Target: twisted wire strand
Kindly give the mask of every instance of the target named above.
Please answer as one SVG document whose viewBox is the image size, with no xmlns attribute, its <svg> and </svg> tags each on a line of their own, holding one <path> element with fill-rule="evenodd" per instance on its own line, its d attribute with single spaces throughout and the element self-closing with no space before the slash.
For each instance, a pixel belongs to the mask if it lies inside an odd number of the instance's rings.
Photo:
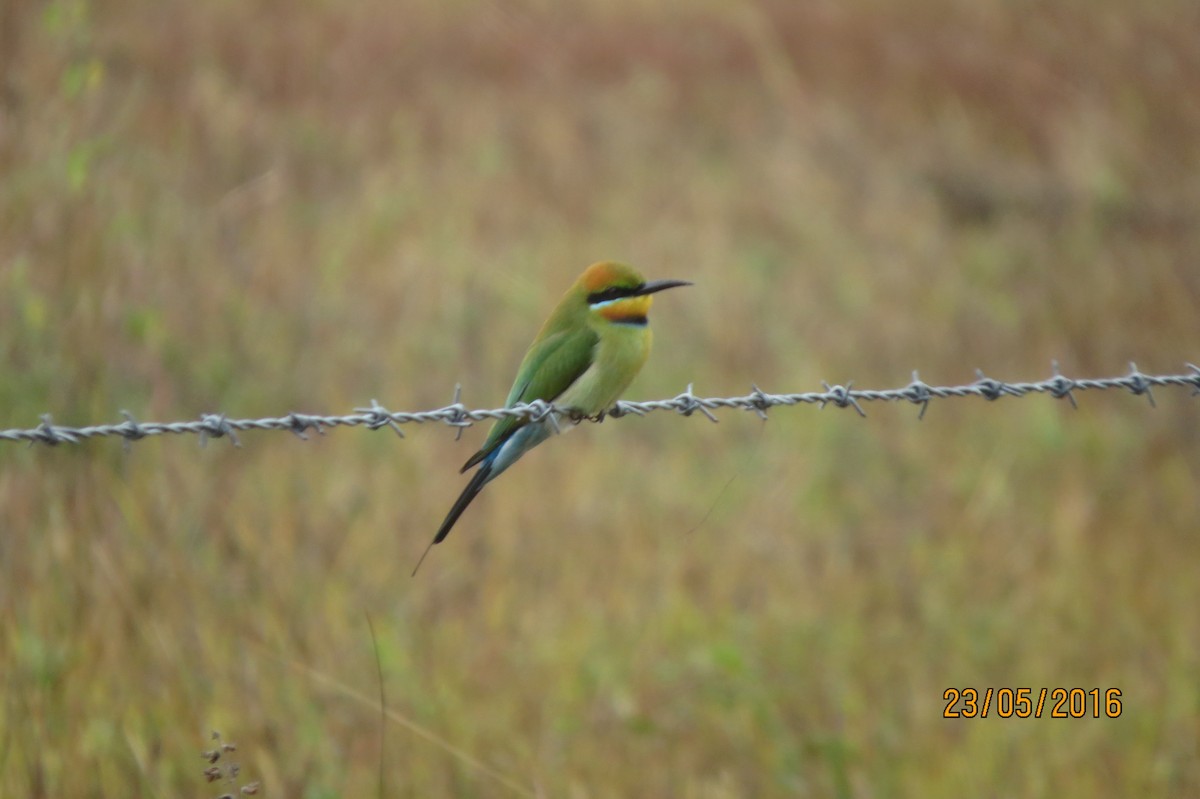
<svg viewBox="0 0 1200 799">
<path fill-rule="evenodd" d="M 1054 362 L 1052 377 L 1040 381 L 1008 382 L 990 378 L 978 369 L 974 383 L 954 386 L 931 386 L 922 381 L 915 370 L 909 385 L 891 389 L 854 389 L 852 382 L 845 385 L 822 383 L 823 391 L 777 394 L 764 392 L 755 385 L 748 395 L 728 397 L 698 397 L 691 386 L 673 398 L 639 402 L 623 400 L 606 412 L 589 418 L 540 400 L 504 408 L 469 409 L 460 402 L 461 388 L 457 386 L 450 405 L 426 411 L 392 412 L 373 399 L 370 406 L 346 415 L 318 415 L 293 412 L 284 416 L 253 419 L 232 419 L 221 413 L 204 414 L 197 420 L 166 422 L 138 422 L 129 411 L 121 411 L 124 422 L 74 427 L 54 424 L 49 413 L 41 416 L 42 424 L 34 428 L 0 430 L 0 441 L 55 445 L 66 443 L 77 444 L 92 438 L 116 436 L 128 443 L 152 436 L 198 434 L 202 445 L 209 439 L 227 437 L 236 446 L 241 446 L 237 433 L 252 430 L 286 430 L 306 440 L 310 430 L 323 435 L 326 429 L 363 426 L 373 431 L 387 427 L 403 438 L 402 424 L 434 422 L 461 429 L 482 421 L 513 417 L 549 422 L 557 428 L 562 419 L 572 424 L 669 410 L 688 417 L 698 412 L 716 423 L 713 411 L 727 409 L 753 412 L 766 419 L 768 409 L 808 404 L 852 409 L 865 418 L 862 402 L 909 402 L 920 406 L 919 418 L 923 418 L 931 401 L 954 398 L 981 397 L 990 401 L 1040 394 L 1066 400 L 1076 408 L 1075 392 L 1121 389 L 1145 398 L 1154 406 L 1153 387 L 1190 387 L 1192 396 L 1200 395 L 1200 368 L 1188 362 L 1189 373 L 1161 375 L 1144 374 L 1131 362 L 1129 373 L 1117 377 L 1076 379 L 1064 376 Z"/>
</svg>

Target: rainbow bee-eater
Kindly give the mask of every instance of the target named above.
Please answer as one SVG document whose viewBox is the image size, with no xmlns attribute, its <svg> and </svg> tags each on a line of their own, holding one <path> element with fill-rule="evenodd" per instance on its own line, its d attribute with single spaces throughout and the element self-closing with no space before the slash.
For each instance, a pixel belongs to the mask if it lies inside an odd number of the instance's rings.
<svg viewBox="0 0 1200 799">
<path fill-rule="evenodd" d="M 571 412 L 576 417 L 594 416 L 608 410 L 636 376 L 648 357 L 652 339 L 648 318 L 653 293 L 691 283 L 680 280 L 645 281 L 637 271 L 625 264 L 607 261 L 590 265 L 565 294 L 538 333 L 522 361 L 506 402 L 506 407 L 541 400 Z M 478 467 L 416 565 L 418 569 L 432 546 L 444 540 L 460 516 L 482 489 L 530 450 L 547 439 L 557 429 L 549 419 L 534 422 L 527 418 L 507 417 L 496 421 L 481 449 L 468 459 L 460 472 Z"/>
</svg>

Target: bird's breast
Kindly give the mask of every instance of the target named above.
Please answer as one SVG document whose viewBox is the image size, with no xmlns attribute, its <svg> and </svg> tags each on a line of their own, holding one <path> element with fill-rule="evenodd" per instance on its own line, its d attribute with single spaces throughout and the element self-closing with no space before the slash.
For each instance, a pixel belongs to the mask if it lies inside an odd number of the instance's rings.
<svg viewBox="0 0 1200 799">
<path fill-rule="evenodd" d="M 625 390 L 643 366 L 648 356 L 652 340 L 651 330 L 647 325 L 609 324 L 601 334 L 594 350 L 592 364 L 559 398 L 558 403 L 590 415 L 609 409 Z"/>
</svg>

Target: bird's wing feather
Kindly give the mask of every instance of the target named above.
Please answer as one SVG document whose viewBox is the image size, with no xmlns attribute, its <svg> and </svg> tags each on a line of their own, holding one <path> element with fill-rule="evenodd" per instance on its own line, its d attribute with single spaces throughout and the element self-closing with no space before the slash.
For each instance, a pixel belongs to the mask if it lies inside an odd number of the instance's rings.
<svg viewBox="0 0 1200 799">
<path fill-rule="evenodd" d="M 506 402 L 506 407 L 538 400 L 553 402 L 590 367 L 598 337 L 589 327 L 582 328 L 560 331 L 549 336 L 531 348 L 523 361 Z M 507 417 L 496 422 L 480 451 L 473 455 L 462 468 L 464 472 L 484 459 L 529 421 L 523 418 Z"/>
</svg>

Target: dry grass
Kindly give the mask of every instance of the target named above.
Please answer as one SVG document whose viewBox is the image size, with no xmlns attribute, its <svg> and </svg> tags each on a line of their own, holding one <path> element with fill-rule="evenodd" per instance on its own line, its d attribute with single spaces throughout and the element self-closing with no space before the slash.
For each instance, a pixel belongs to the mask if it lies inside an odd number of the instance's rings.
<svg viewBox="0 0 1200 799">
<path fill-rule="evenodd" d="M 1073 373 L 1179 369 L 1200 342 L 1200 58 L 1196 4 L 1097 2 L 752 3 L 526 2 L 238 4 L 8 0 L 0 16 L 0 425 L 28 425 L 48 409 L 64 424 L 111 419 L 124 407 L 143 419 L 346 409 L 374 397 L 398 409 L 441 405 L 460 381 L 472 405 L 498 402 L 537 322 L 586 262 L 612 256 L 697 284 L 656 304 L 656 354 L 630 396 L 672 395 L 690 381 L 705 393 L 813 388 L 821 378 L 894 386 L 917 367 L 930 382 L 1043 375 L 1052 356 Z M 199 752 L 213 727 L 238 742 L 242 771 L 270 796 L 373 796 L 378 780 L 377 675 L 366 615 L 374 619 L 393 721 L 383 754 L 391 796 L 730 796 L 1196 795 L 1199 791 L 1200 430 L 1196 402 L 1175 391 L 1154 410 L 1124 395 L 1087 396 L 1079 412 L 1049 401 L 939 404 L 920 424 L 906 408 L 873 408 L 869 419 L 807 409 L 709 423 L 659 416 L 592 427 L 540 449 L 486 493 L 414 581 L 407 573 L 462 483 L 456 469 L 484 434 L 417 429 L 406 439 L 344 431 L 310 442 L 248 434 L 241 449 L 176 440 L 0 451 L 0 794 L 29 797 L 206 795 Z M 1120 687 L 1126 701 L 1121 719 L 944 721 L 942 691 L 948 687 Z"/>
</svg>

